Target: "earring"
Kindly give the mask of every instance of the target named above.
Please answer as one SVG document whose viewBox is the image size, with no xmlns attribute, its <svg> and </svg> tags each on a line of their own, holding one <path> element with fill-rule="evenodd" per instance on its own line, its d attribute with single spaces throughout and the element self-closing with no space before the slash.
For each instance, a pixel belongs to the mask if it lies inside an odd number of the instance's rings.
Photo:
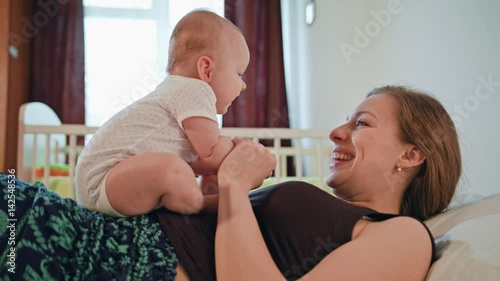
<svg viewBox="0 0 500 281">
<path fill-rule="evenodd" d="M 397 171 L 400 172 L 402 171 L 402 169 L 400 165 L 401 164 L 397 164 Z"/>
</svg>

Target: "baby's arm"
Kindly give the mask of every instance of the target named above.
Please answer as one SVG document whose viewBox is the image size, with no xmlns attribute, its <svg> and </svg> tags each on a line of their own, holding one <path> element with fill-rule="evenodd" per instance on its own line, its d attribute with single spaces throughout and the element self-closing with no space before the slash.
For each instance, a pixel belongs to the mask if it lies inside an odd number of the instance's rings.
<svg viewBox="0 0 500 281">
<path fill-rule="evenodd" d="M 233 149 L 234 145 L 232 141 L 228 138 L 220 135 L 220 131 L 216 122 L 210 119 L 202 117 L 191 117 L 181 121 L 185 132 L 192 146 L 199 156 L 195 161 L 189 163 L 196 174 L 201 175 L 213 174 L 217 173 L 219 166 L 229 152 Z"/>
</svg>

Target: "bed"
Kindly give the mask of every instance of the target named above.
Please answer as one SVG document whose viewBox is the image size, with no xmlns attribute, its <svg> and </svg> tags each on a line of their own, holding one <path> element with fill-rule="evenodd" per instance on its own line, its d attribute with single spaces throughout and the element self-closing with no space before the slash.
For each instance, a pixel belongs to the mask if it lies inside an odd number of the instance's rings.
<svg viewBox="0 0 500 281">
<path fill-rule="evenodd" d="M 488 196 L 462 196 L 459 201 L 455 201 L 453 207 L 425 222 L 435 237 L 438 259 L 432 266 L 426 280 L 431 281 L 451 280 L 464 281 L 500 281 L 500 194 Z M 77 145 L 77 137 L 82 136 L 91 136 L 98 128 L 81 125 L 62 125 L 57 117 L 48 124 L 40 124 L 40 118 L 29 117 L 32 109 L 39 114 L 40 110 L 46 110 L 46 116 L 54 114 L 52 110 L 45 105 L 32 103 L 23 106 L 20 113 L 18 163 L 16 174 L 19 178 L 27 182 L 40 181 L 66 199 L 55 196 L 40 183 L 36 185 L 37 190 L 32 192 L 38 195 L 53 198 L 55 202 L 73 210 L 81 208 L 73 202 L 74 192 L 72 180 L 76 161 L 81 147 Z M 266 140 L 270 150 L 275 154 L 278 160 L 278 165 L 272 178 L 265 181 L 264 186 L 274 183 L 294 179 L 307 181 L 324 190 L 330 190 L 324 183 L 332 145 L 328 140 L 328 130 L 261 129 L 257 128 L 222 128 L 223 135 L 245 137 L 257 140 Z M 99 231 L 102 237 L 102 229 L 115 224 L 120 224 L 131 232 L 130 236 L 118 233 L 117 235 L 129 239 L 138 239 L 136 228 L 146 225 L 153 229 L 158 229 L 158 225 L 146 216 L 141 216 L 134 221 L 112 221 L 96 214 L 86 212 L 86 216 L 96 221 L 95 225 L 85 231 Z M 80 222 L 67 232 L 60 232 L 59 235 L 82 235 Z M 143 263 L 145 268 L 153 264 L 139 252 L 129 258 L 148 262 Z M 112 250 L 121 255 L 119 248 L 125 249 L 129 246 L 126 242 L 110 239 L 119 244 Z M 56 170 L 54 164 L 65 167 L 66 175 L 58 174 L 51 170 Z M 283 146 L 281 140 L 291 139 L 291 147 Z M 159 246 L 144 242 L 153 250 Z M 154 252 L 159 256 L 167 257 L 168 253 Z M 157 237 L 151 237 L 151 242 L 160 243 Z M 151 233 L 138 233 L 148 238 Z M 107 243 L 111 243 L 109 237 L 103 236 Z M 65 217 L 60 212 L 54 216 Z M 138 274 L 147 274 L 141 269 Z M 125 260 L 123 266 L 118 269 L 129 264 Z M 72 251 L 71 246 L 65 251 Z M 168 248 L 169 244 L 160 246 Z M 156 272 L 150 268 L 148 272 Z"/>
</svg>

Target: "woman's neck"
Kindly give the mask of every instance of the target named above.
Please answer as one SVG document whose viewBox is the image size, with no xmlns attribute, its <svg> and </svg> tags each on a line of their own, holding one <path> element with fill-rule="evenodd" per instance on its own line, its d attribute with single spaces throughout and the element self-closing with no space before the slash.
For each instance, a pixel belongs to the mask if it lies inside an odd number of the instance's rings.
<svg viewBox="0 0 500 281">
<path fill-rule="evenodd" d="M 368 208 L 381 213 L 396 214 L 400 214 L 400 210 L 402 195 L 400 196 L 391 193 L 380 196 L 375 196 L 371 198 L 363 200 L 348 200 L 352 204 L 361 207 Z"/>
</svg>

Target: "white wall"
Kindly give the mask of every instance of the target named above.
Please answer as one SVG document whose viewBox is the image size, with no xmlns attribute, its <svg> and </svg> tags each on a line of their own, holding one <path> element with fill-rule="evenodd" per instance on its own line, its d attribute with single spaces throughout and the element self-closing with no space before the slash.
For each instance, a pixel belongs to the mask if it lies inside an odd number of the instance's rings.
<svg viewBox="0 0 500 281">
<path fill-rule="evenodd" d="M 377 86 L 397 83 L 422 89 L 436 96 L 448 109 L 458 128 L 461 139 L 464 168 L 464 176 L 459 191 L 487 195 L 500 192 L 500 181 L 498 160 L 500 155 L 500 93 L 500 1 L 494 0 L 471 1 L 467 0 L 390 0 L 316 0 L 316 19 L 312 26 L 306 26 L 304 20 L 304 8 L 307 0 L 282 0 L 287 84 L 290 104 L 291 125 L 296 128 L 332 128 L 344 122 L 346 116 L 364 97 L 368 91 Z M 364 43 L 356 28 L 373 32 Z M 486 87 L 483 80 L 493 80 L 493 84 Z M 355 53 L 348 54 L 348 44 Z"/>
</svg>

